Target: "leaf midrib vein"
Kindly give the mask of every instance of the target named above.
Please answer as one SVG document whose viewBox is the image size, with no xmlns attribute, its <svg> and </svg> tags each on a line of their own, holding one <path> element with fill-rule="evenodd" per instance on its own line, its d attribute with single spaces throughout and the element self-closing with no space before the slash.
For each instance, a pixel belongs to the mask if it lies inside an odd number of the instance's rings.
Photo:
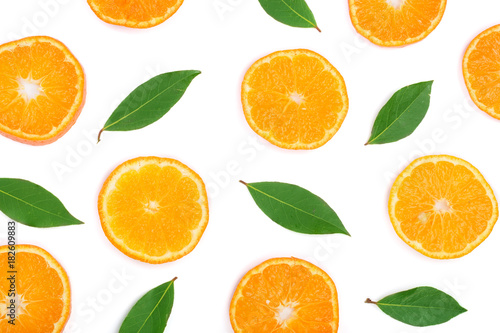
<svg viewBox="0 0 500 333">
<path fill-rule="evenodd" d="M 443 307 L 427 306 L 409 305 L 399 304 L 395 304 L 383 303 L 377 302 L 377 305 L 387 306 L 394 307 L 402 307 L 413 308 L 432 309 L 440 309 L 451 310 L 454 308 Z"/>
<path fill-rule="evenodd" d="M 402 116 L 408 112 L 408 110 L 420 97 L 425 91 L 428 88 L 426 87 L 412 102 L 408 107 L 406 107 L 404 111 L 393 121 L 379 134 L 377 136 L 370 140 L 370 143 L 375 141 L 394 125 Z"/>
<path fill-rule="evenodd" d="M 286 2 L 285 0 L 281 0 L 288 8 L 298 16 L 304 20 L 305 21 L 312 25 L 314 27 L 316 27 L 316 24 L 315 24 L 307 19 L 307 18 L 304 17 L 295 10 L 287 3 Z"/>
<path fill-rule="evenodd" d="M 285 205 L 293 208 L 303 213 L 313 217 L 317 219 L 325 222 L 330 225 L 334 226 L 336 229 L 341 230 L 328 221 L 322 218 L 312 214 L 299 208 L 281 200 L 258 189 L 254 187 L 249 184 L 248 187 L 249 187 L 260 193 L 281 203 Z"/>
<path fill-rule="evenodd" d="M 122 117 L 111 124 L 107 126 L 104 127 L 104 130 L 113 126 L 118 123 L 122 121 L 133 114 L 134 114 L 142 108 L 147 105 L 161 95 L 174 86 L 180 82 L 184 80 L 190 76 L 187 76 L 177 81 L 160 92 L 150 99 L 145 103 L 142 104 L 137 108 L 131 112 Z"/>
<path fill-rule="evenodd" d="M 137 332 L 139 333 L 142 330 L 146 323 L 154 312 L 161 302 L 172 285 L 174 281 L 170 281 L 170 283 L 166 289 L 165 290 L 160 299 L 156 304 L 152 311 L 149 314 Z"/>
<path fill-rule="evenodd" d="M 28 202 L 20 198 L 10 194 L 2 190 L 0 190 L 0 193 L 4 194 L 16 200 L 25 204 L 41 211 L 50 215 L 56 216 L 65 220 L 69 221 L 73 221 L 72 219 L 68 219 L 62 216 L 43 209 Z"/>
</svg>

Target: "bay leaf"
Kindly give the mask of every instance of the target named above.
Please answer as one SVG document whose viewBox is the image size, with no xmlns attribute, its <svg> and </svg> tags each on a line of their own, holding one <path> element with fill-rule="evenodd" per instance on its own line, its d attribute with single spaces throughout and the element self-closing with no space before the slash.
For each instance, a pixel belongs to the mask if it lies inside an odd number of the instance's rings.
<svg viewBox="0 0 500 333">
<path fill-rule="evenodd" d="M 83 224 L 84 223 L 72 216 L 58 198 L 42 187 L 29 181 L 21 179 L 0 178 L 0 210 L 11 219 L 15 221 L 32 227 L 45 228 L 62 226 Z"/>
<path fill-rule="evenodd" d="M 316 22 L 313 14 L 306 2 L 303 0 L 259 0 L 261 5 L 268 15 L 280 22 L 293 27 L 308 28 L 314 28 L 321 32 Z"/>
<path fill-rule="evenodd" d="M 255 202 L 262 211 L 273 221 L 285 228 L 297 232 L 307 234 L 332 234 L 337 233 L 349 235 L 337 214 L 325 201 L 316 195 L 305 189 L 296 185 L 276 182 L 269 182 L 247 183 L 240 181 L 246 186 Z"/>
<path fill-rule="evenodd" d="M 444 323 L 457 316 L 467 311 L 451 296 L 437 289 L 430 287 L 420 287 L 393 294 L 385 297 L 376 303 L 367 298 L 366 303 L 376 304 L 383 312 L 397 320 L 410 325 L 420 327 L 436 325 Z"/>
<path fill-rule="evenodd" d="M 384 144 L 398 141 L 412 134 L 424 118 L 429 108 L 430 102 L 430 97 L 433 81 L 427 81 L 404 87 L 395 93 L 383 107 L 380 111 L 374 123 L 371 135 L 366 145 L 377 144 Z"/>
<path fill-rule="evenodd" d="M 119 105 L 111 115 L 98 135 L 98 143 L 100 140 L 101 134 L 105 131 L 129 131 L 143 128 L 155 122 L 161 118 L 179 101 L 194 78 L 200 74 L 200 71 L 192 70 L 165 73 L 161 74 L 142 84 L 130 93 Z"/>
<path fill-rule="evenodd" d="M 174 282 L 177 278 L 176 278 L 152 289 L 142 296 L 131 309 L 124 320 L 119 330 L 119 333 L 163 333 L 172 310 L 174 299 Z"/>
</svg>

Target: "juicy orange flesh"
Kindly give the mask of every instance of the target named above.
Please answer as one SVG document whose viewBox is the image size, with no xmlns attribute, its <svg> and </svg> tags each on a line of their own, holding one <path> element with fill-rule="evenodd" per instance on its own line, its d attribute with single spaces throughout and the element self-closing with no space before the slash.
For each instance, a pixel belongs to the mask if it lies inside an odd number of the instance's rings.
<svg viewBox="0 0 500 333">
<path fill-rule="evenodd" d="M 53 129 L 58 127 L 66 116 L 73 105 L 78 92 L 77 88 L 78 76 L 73 64 L 67 61 L 64 52 L 50 43 L 46 42 L 35 42 L 28 46 L 19 46 L 13 49 L 0 52 L 0 124 L 14 131 L 19 130 L 24 133 L 34 135 L 44 135 L 50 133 Z M 40 94 L 35 98 L 28 98 L 22 93 L 23 89 L 22 83 L 24 79 L 39 87 Z"/>
<path fill-rule="evenodd" d="M 322 140 L 328 132 L 337 122 L 338 114 L 343 108 L 343 102 L 340 90 L 340 80 L 326 69 L 324 64 L 317 58 L 305 55 L 297 55 L 292 58 L 285 56 L 276 56 L 269 62 L 262 63 L 252 74 L 248 83 L 251 89 L 248 94 L 248 102 L 251 107 L 251 117 L 255 122 L 258 128 L 267 132 L 278 141 L 291 144 L 300 142 L 308 144 Z"/>
<path fill-rule="evenodd" d="M 183 175 L 176 167 L 170 166 L 161 167 L 154 164 L 147 164 L 138 170 L 130 170 L 122 174 L 116 183 L 116 187 L 110 194 L 106 202 L 109 226 L 116 238 L 122 240 L 129 249 L 153 256 L 162 256 L 169 252 L 178 252 L 185 248 L 192 240 L 191 230 L 195 230 L 199 226 L 202 216 L 202 207 L 198 202 L 200 195 L 197 185 L 192 179 Z"/>
<path fill-rule="evenodd" d="M 458 252 L 465 249 L 468 244 L 476 240 L 486 229 L 493 213 L 492 203 L 484 187 L 472 172 L 466 167 L 448 162 L 441 161 L 436 163 L 424 163 L 413 169 L 411 175 L 404 180 L 397 194 L 398 199 L 395 212 L 402 231 L 410 240 L 419 242 L 424 249 L 433 252 Z"/>
<path fill-rule="evenodd" d="M 8 275 L 6 272 L 10 270 L 7 266 L 7 253 L 0 253 L 0 267 L 2 274 L 0 281 L 0 314 L 2 314 L 0 321 L 0 332 L 52 332 L 54 328 L 54 324 L 58 322 L 62 316 L 64 305 L 63 297 L 64 291 L 64 287 L 60 277 L 55 269 L 51 268 L 43 257 L 35 253 L 23 252 L 16 252 L 16 253 L 16 267 L 17 271 L 16 282 L 16 289 L 18 296 L 17 305 L 18 305 L 16 325 L 8 324 L 6 314 L 6 303 L 11 299 L 7 297 L 7 292 L 10 287 L 10 283 L 7 279 Z"/>
<path fill-rule="evenodd" d="M 496 52 L 500 47 L 500 32 L 496 31 L 482 37 L 477 43 L 475 48 L 468 57 L 467 70 L 470 75 L 468 78 L 472 89 L 477 99 L 486 106 L 493 108 L 495 113 L 500 114 L 500 53 Z"/>
<path fill-rule="evenodd" d="M 314 274 L 307 268 L 301 265 L 275 264 L 267 267 L 261 272 L 250 277 L 242 291 L 242 296 L 237 300 L 235 313 L 237 326 L 245 332 L 326 332 L 334 332 L 331 323 L 336 320 L 332 297 L 332 290 L 321 275 Z M 290 315 L 286 318 L 279 317 L 283 308 L 290 308 Z"/>
<path fill-rule="evenodd" d="M 102 14 L 115 20 L 123 20 L 135 22 L 145 22 L 155 18 L 160 18 L 168 14 L 169 10 L 177 5 L 178 0 L 150 0 L 146 1 L 142 0 L 93 0 L 93 3 L 97 6 Z"/>
<path fill-rule="evenodd" d="M 370 32 L 370 35 L 382 41 L 405 41 L 405 40 L 418 37 L 430 29 L 435 19 L 439 17 L 442 0 L 407 0 L 401 1 L 401 5 L 396 7 L 390 1 L 384 0 L 357 0 L 353 2 L 356 9 L 356 17 L 361 28 Z"/>
</svg>

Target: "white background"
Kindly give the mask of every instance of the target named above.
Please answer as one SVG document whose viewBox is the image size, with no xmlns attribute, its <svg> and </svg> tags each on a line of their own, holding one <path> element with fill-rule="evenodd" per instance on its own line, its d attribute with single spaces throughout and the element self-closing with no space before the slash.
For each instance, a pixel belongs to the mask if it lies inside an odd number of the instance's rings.
<svg viewBox="0 0 500 333">
<path fill-rule="evenodd" d="M 0 137 L 0 176 L 29 179 L 52 191 L 84 225 L 41 230 L 19 225 L 19 243 L 37 244 L 52 253 L 68 272 L 72 287 L 73 309 L 66 332 L 116 332 L 129 309 L 146 291 L 177 276 L 174 308 L 165 332 L 182 333 L 209 332 L 232 333 L 228 315 L 229 304 L 236 285 L 245 272 L 266 259 L 279 256 L 294 256 L 312 261 L 328 272 L 338 286 L 340 306 L 340 332 L 426 333 L 499 332 L 500 295 L 498 261 L 500 253 L 500 231 L 495 229 L 486 241 L 463 259 L 440 261 L 427 258 L 405 245 L 394 232 L 387 213 L 388 194 L 394 177 L 416 156 L 443 152 L 461 157 L 476 165 L 493 187 L 500 194 L 500 177 L 497 145 L 500 140 L 499 122 L 471 105 L 462 79 L 461 60 L 468 43 L 483 30 L 499 22 L 500 5 L 497 0 L 449 1 L 442 23 L 425 41 L 402 48 L 380 48 L 357 35 L 349 19 L 347 0 L 308 0 L 322 31 L 286 27 L 267 16 L 256 0 L 187 0 L 170 20 L 149 30 L 135 30 L 109 25 L 97 19 L 84 0 L 1 1 L 0 8 L 0 43 L 32 34 L 45 34 L 63 41 L 83 64 L 87 77 L 87 102 L 77 123 L 62 139 L 46 147 L 31 147 Z M 151 155 L 178 158 L 200 174 L 210 189 L 210 223 L 196 250 L 176 262 L 154 266 L 130 259 L 113 247 L 102 232 L 97 212 L 97 195 L 104 180 L 118 164 L 132 157 Z M 351 105 L 343 127 L 329 143 L 314 151 L 286 151 L 260 139 L 245 122 L 239 99 L 241 80 L 247 68 L 257 59 L 273 51 L 294 48 L 309 48 L 327 57 L 345 77 Z M 313 237 L 290 232 L 273 223 L 259 210 L 239 181 L 280 181 L 301 185 L 325 199 L 337 212 L 353 237 L 338 235 Z M 106 132 L 97 146 L 96 133 L 117 105 L 132 89 L 155 74 L 182 69 L 202 70 L 180 102 L 162 119 L 148 128 L 132 132 Z M 374 306 L 362 303 L 368 296 L 376 300 L 388 294 L 422 285 L 434 286 L 452 295 L 470 311 L 441 326 L 421 329 L 405 325 L 386 316 Z M 402 86 L 426 80 L 435 80 L 429 114 L 412 136 L 393 144 L 365 147 L 376 113 L 392 94 Z M 118 283 L 114 275 L 126 274 L 129 279 Z M 0 232 L 4 244 L 7 217 Z"/>
</svg>

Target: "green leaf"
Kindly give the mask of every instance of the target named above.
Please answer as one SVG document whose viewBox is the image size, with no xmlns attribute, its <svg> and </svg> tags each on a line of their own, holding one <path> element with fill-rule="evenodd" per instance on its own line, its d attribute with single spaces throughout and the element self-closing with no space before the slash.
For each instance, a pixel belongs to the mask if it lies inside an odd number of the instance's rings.
<svg viewBox="0 0 500 333">
<path fill-rule="evenodd" d="M 384 106 L 380 111 L 375 121 L 370 138 L 367 144 L 383 144 L 398 141 L 412 134 L 424 118 L 428 110 L 430 103 L 430 97 L 433 81 L 428 81 L 415 84 L 405 87 L 396 92 Z"/>
<path fill-rule="evenodd" d="M 138 300 L 136 304 L 131 309 L 120 327 L 119 333 L 163 333 L 172 310 L 174 299 L 174 282 L 177 278 L 176 278 L 159 286 L 151 290 Z"/>
<path fill-rule="evenodd" d="M 393 294 L 386 297 L 375 303 L 367 298 L 366 303 L 376 304 L 383 312 L 397 320 L 410 325 L 419 327 L 430 326 L 444 323 L 457 316 L 467 311 L 467 310 L 460 306 L 456 300 L 447 294 L 437 289 L 430 287 L 419 287 L 413 289 Z"/>
<path fill-rule="evenodd" d="M 275 182 L 246 183 L 241 181 L 246 186 L 254 200 L 260 209 L 272 220 L 283 227 L 296 232 L 307 234 L 330 234 L 339 233 L 349 235 L 336 213 L 324 200 L 305 189 L 295 185 L 283 183 Z"/>
<path fill-rule="evenodd" d="M 109 118 L 100 132 L 99 131 L 98 142 L 103 131 L 127 131 L 139 129 L 147 126 L 155 122 L 161 118 L 179 101 L 194 78 L 200 74 L 200 71 L 190 70 L 160 74 L 139 86 L 122 101 Z"/>
<path fill-rule="evenodd" d="M 314 15 L 304 0 L 259 0 L 260 4 L 267 13 L 276 20 L 280 22 L 293 27 L 308 28 L 315 28 L 320 32 L 321 32 L 315 20 Z"/>
<path fill-rule="evenodd" d="M 0 210 L 11 219 L 17 222 L 33 227 L 43 228 L 83 224 L 83 223 L 71 215 L 66 209 L 59 199 L 42 187 L 26 180 L 20 179 L 0 178 Z"/>
</svg>

